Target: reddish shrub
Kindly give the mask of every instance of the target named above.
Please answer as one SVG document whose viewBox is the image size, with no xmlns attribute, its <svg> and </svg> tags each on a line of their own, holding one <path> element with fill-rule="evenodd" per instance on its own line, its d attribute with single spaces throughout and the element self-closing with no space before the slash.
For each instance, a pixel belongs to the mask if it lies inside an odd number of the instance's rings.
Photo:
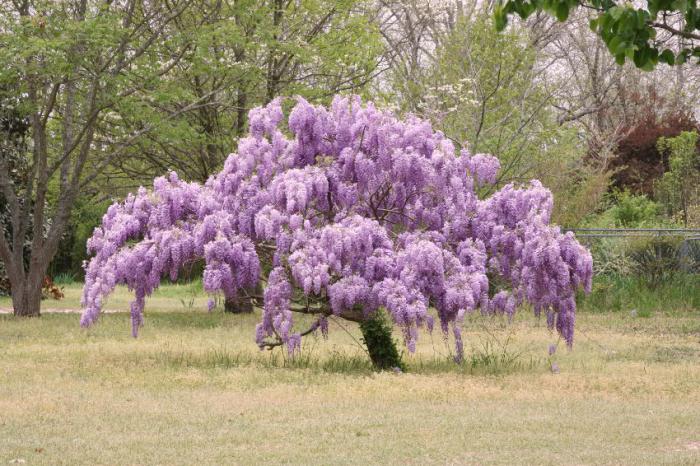
<svg viewBox="0 0 700 466">
<path fill-rule="evenodd" d="M 691 112 L 669 104 L 667 99 L 658 96 L 653 89 L 642 95 L 638 93 L 631 96 L 629 100 L 634 108 L 636 115 L 621 133 L 625 135 L 618 143 L 616 152 L 617 156 L 612 160 L 610 168 L 614 170 L 613 185 L 621 189 L 627 189 L 634 193 L 652 195 L 655 181 L 662 176 L 668 167 L 668 154 L 660 153 L 657 147 L 657 140 L 662 137 L 674 137 L 685 131 L 700 130 L 700 126 L 693 116 Z"/>
</svg>

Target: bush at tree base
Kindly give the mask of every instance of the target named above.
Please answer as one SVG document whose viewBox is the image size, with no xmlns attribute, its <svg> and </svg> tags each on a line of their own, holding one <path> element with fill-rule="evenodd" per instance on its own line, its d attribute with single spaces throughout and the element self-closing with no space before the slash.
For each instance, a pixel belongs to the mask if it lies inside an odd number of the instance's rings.
<svg viewBox="0 0 700 466">
<path fill-rule="evenodd" d="M 155 179 L 152 190 L 143 189 L 110 207 L 87 245 L 94 256 L 86 266 L 81 324 L 88 327 L 97 320 L 105 299 L 117 284 L 126 284 L 136 294 L 130 310 L 134 337 L 142 324 L 145 299 L 160 283 L 162 275 L 175 280 L 184 264 L 204 257 L 203 283 L 207 293 L 243 297 L 262 307 L 262 320 L 257 326 L 255 339 L 260 348 L 284 345 L 292 355 L 299 349 L 302 336 L 320 330 L 325 337 L 330 315 L 362 323 L 382 308 L 401 330 L 408 350 L 414 352 L 419 328 L 433 329 L 432 306 L 443 332 L 455 335 L 457 360 L 463 357 L 461 331 L 464 314 L 473 312 L 513 314 L 520 303 L 528 301 L 571 346 L 574 337 L 575 293 L 580 286 L 591 289 L 592 256 L 573 236 L 549 224 L 552 194 L 535 180 L 523 186 L 506 185 L 484 200 L 476 195 L 478 186 L 496 183 L 499 163 L 495 157 L 456 151 L 452 143 L 427 122 L 410 116 L 403 120 L 355 97 L 336 97 L 330 107 L 313 106 L 300 97 L 288 117 L 288 132 L 282 128 L 283 114 L 280 99 L 249 112 L 250 134 L 239 141 L 238 152 L 228 156 L 223 169 L 203 185 L 181 181 L 175 173 Z M 315 315 L 311 327 L 303 329 L 294 328 L 294 312 Z M 263 293 L 250 292 L 262 283 Z"/>
</svg>

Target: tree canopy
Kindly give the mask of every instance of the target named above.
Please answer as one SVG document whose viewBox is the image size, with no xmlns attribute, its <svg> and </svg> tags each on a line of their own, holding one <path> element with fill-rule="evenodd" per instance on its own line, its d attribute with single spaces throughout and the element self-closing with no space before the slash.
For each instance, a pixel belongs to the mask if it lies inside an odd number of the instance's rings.
<svg viewBox="0 0 700 466">
<path fill-rule="evenodd" d="M 495 183 L 500 164 L 495 157 L 456 150 L 452 142 L 426 122 L 413 116 L 402 120 L 355 97 L 337 97 L 329 108 L 311 105 L 301 97 L 289 115 L 286 131 L 280 98 L 249 113 L 250 131 L 226 161 L 223 169 L 203 185 L 181 181 L 175 172 L 155 180 L 151 191 L 145 189 L 110 207 L 87 246 L 94 255 L 85 271 L 83 326 L 96 322 L 106 297 L 119 284 L 125 284 L 136 293 L 131 310 L 134 336 L 141 324 L 145 298 L 158 287 L 164 275 L 176 280 L 182 266 L 192 260 L 205 260 L 203 283 L 207 293 L 222 293 L 228 298 L 242 295 L 263 308 L 262 318 L 255 339 L 260 347 L 286 346 L 292 354 L 300 347 L 301 337 L 318 329 L 325 333 L 332 316 L 363 323 L 384 308 L 402 332 L 409 351 L 413 351 L 420 327 L 433 328 L 431 308 L 435 308 L 442 331 L 454 333 L 457 360 L 462 358 L 461 323 L 468 312 L 513 314 L 520 303 L 530 302 L 538 316 L 541 311 L 569 345 L 573 343 L 577 288 L 591 289 L 592 256 L 573 236 L 549 224 L 552 207 L 552 194 L 535 180 L 520 187 L 509 183 L 484 200 L 477 197 L 477 186 Z M 317 316 L 308 329 L 295 328 L 293 312 Z"/>
<path fill-rule="evenodd" d="M 507 25 L 508 16 L 515 14 L 525 19 L 536 12 L 543 11 L 555 17 L 560 21 L 566 21 L 572 11 L 578 8 L 589 10 L 593 15 L 589 27 L 601 37 L 618 64 L 623 64 L 629 57 L 636 66 L 644 70 L 651 70 L 660 62 L 671 65 L 680 64 L 693 60 L 700 64 L 700 10 L 696 0 L 649 0 L 639 3 L 609 0 L 506 0 L 500 3 L 495 12 L 497 28 L 502 31 Z"/>
</svg>

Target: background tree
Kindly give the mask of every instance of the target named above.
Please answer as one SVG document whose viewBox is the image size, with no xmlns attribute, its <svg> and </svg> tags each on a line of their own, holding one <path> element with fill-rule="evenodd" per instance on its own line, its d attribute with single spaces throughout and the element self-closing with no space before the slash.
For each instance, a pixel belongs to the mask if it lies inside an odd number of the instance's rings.
<svg viewBox="0 0 700 466">
<path fill-rule="evenodd" d="M 381 68 L 381 48 L 368 5 L 362 1 L 248 1 L 180 0 L 172 2 L 108 2 L 83 0 L 67 2 L 33 1 L 1 2 L 0 81 L 29 123 L 28 143 L 19 158 L 29 168 L 21 182 L 6 175 L 14 162 L 5 157 L 0 161 L 0 182 L 12 225 L 5 230 L 17 235 L 0 245 L 0 258 L 14 279 L 16 313 L 34 315 L 39 312 L 36 288 L 60 245 L 63 252 L 53 271 L 65 267 L 74 269 L 81 262 L 80 243 L 102 213 L 95 210 L 113 195 L 127 192 L 166 170 L 177 169 L 187 178 L 204 181 L 219 167 L 244 130 L 248 109 L 281 94 L 303 94 L 315 99 L 327 99 L 336 91 L 362 88 Z M 50 225 L 43 239 L 33 222 Z M 28 254 L 34 257 L 22 267 L 18 258 Z M 24 247 L 19 239 L 23 234 L 32 240 Z"/>
<path fill-rule="evenodd" d="M 440 129 L 454 141 L 469 141 L 469 150 L 475 153 L 488 153 L 497 156 L 502 166 L 499 176 L 499 181 L 528 180 L 543 166 L 543 161 L 552 159 L 552 152 L 557 152 L 559 157 L 566 157 L 566 131 L 558 125 L 551 112 L 552 92 L 543 85 L 544 69 L 536 64 L 536 53 L 525 31 L 515 31 L 502 35 L 495 32 L 489 13 L 483 10 L 475 10 L 470 17 L 460 15 L 436 52 L 436 61 L 427 71 L 428 77 L 421 83 L 424 87 L 418 106 L 422 114 L 430 115 Z"/>
<path fill-rule="evenodd" d="M 471 151 L 489 153 L 498 157 L 503 167 L 499 175 L 499 182 L 537 178 L 551 188 L 556 199 L 554 217 L 567 225 L 574 225 L 593 210 L 607 188 L 609 174 L 604 164 L 585 160 L 586 146 L 580 142 L 586 133 L 561 118 L 559 97 L 571 91 L 571 83 L 559 78 L 554 69 L 566 70 L 561 57 L 552 52 L 550 45 L 559 34 L 558 26 L 544 16 L 533 18 L 530 24 L 520 24 L 505 34 L 498 34 L 494 29 L 489 6 L 470 2 L 448 2 L 438 5 L 417 1 L 398 4 L 386 2 L 384 17 L 392 20 L 384 31 L 392 66 L 384 78 L 388 83 L 386 90 L 380 85 L 380 92 L 386 103 L 427 118 L 456 143 L 469 142 Z"/>
<path fill-rule="evenodd" d="M 111 126 L 122 108 L 140 100 L 139 92 L 148 89 L 155 93 L 190 46 L 182 37 L 166 37 L 163 32 L 189 5 L 189 1 L 161 2 L 96 2 L 84 0 L 75 2 L 1 2 L 0 7 L 0 84 L 20 99 L 19 109 L 29 124 L 27 150 L 19 158 L 26 166 L 26 176 L 19 180 L 11 178 L 11 160 L 3 153 L 0 159 L 0 188 L 7 204 L 11 226 L 11 238 L 0 234 L 0 258 L 4 262 L 12 287 L 13 308 L 16 315 L 38 315 L 40 311 L 41 284 L 50 261 L 55 254 L 78 195 L 100 177 L 101 173 L 131 142 L 153 128 L 145 126 L 136 131 L 120 134 L 108 147 L 96 136 L 102 128 Z"/>
<path fill-rule="evenodd" d="M 697 131 L 687 131 L 673 138 L 660 138 L 658 142 L 659 151 L 667 154 L 669 167 L 658 182 L 656 187 L 657 195 L 671 216 L 679 215 L 683 223 L 686 227 L 700 224 L 700 178 L 700 145 Z"/>
<path fill-rule="evenodd" d="M 7 85 L 0 88 L 0 157 L 7 161 L 8 175 L 15 182 L 20 184 L 27 175 L 27 169 L 24 157 L 26 151 L 30 125 L 28 119 L 24 117 L 19 107 L 19 99 L 10 91 Z M 1 191 L 0 194 L 0 226 L 6 241 L 12 241 L 12 221 L 7 200 Z M 10 295 L 11 286 L 4 263 L 0 259 L 0 295 Z M 23 259 L 27 262 L 26 254 Z"/>
<path fill-rule="evenodd" d="M 178 37 L 192 37 L 191 45 L 170 75 L 167 83 L 157 96 L 149 89 L 143 89 L 140 108 L 126 108 L 119 116 L 119 131 L 132 132 L 157 121 L 157 128 L 149 132 L 114 162 L 110 172 L 121 194 L 126 186 L 133 189 L 166 171 L 175 169 L 183 178 L 203 182 L 219 168 L 246 128 L 248 110 L 281 95 L 302 95 L 313 101 L 327 101 L 335 93 L 343 91 L 360 92 L 373 77 L 382 70 L 382 48 L 368 2 L 355 0 L 334 1 L 320 0 L 293 2 L 279 0 L 259 1 L 246 0 L 233 2 L 198 0 L 170 24 L 166 33 Z M 182 113 L 176 118 L 170 117 L 181 109 L 201 101 L 193 110 Z"/>
<path fill-rule="evenodd" d="M 655 185 L 669 169 L 669 151 L 660 149 L 659 141 L 666 138 L 673 138 L 686 131 L 694 131 L 699 127 L 692 114 L 687 111 L 668 105 L 664 96 L 656 94 L 653 88 L 643 93 L 631 93 L 627 97 L 637 111 L 635 118 L 623 126 L 624 132 L 615 149 L 615 157 L 610 162 L 610 167 L 614 170 L 613 185 L 620 189 L 627 189 L 638 194 L 654 195 Z"/>
</svg>

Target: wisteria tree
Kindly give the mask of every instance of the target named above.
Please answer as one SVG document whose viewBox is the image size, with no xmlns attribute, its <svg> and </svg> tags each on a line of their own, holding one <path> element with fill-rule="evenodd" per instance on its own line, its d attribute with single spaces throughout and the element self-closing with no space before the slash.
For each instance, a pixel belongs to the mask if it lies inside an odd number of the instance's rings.
<svg viewBox="0 0 700 466">
<path fill-rule="evenodd" d="M 209 294 L 249 300 L 263 311 L 254 339 L 261 348 L 283 346 L 292 354 L 300 350 L 302 337 L 318 330 L 326 336 L 331 316 L 360 323 L 374 365 L 383 369 L 400 363 L 371 341 L 391 342 L 391 338 L 369 338 L 370 324 L 382 309 L 402 332 L 407 349 L 414 352 L 419 328 L 432 329 L 435 315 L 444 334 L 454 334 L 456 360 L 463 359 L 462 322 L 468 312 L 513 314 L 522 302 L 530 302 L 536 314 L 544 313 L 550 328 L 555 328 L 569 345 L 573 343 L 577 288 L 591 286 L 592 262 L 589 252 L 571 234 L 549 225 L 553 196 L 536 179 L 524 186 L 506 185 L 485 200 L 478 197 L 479 186 L 494 183 L 500 163 L 494 156 L 456 152 L 452 143 L 427 122 L 410 116 L 403 121 L 355 97 L 336 97 L 330 107 L 314 106 L 300 98 L 288 116 L 288 130 L 282 127 L 284 117 L 279 99 L 249 113 L 250 132 L 227 159 L 224 168 L 203 185 L 181 181 L 175 172 L 155 180 L 152 191 L 144 188 L 111 206 L 87 246 L 94 256 L 87 265 L 81 324 L 88 327 L 97 320 L 105 299 L 117 284 L 125 284 L 136 294 L 130 311 L 134 337 L 142 323 L 145 300 L 167 275 L 174 280 L 185 263 L 204 259 L 203 284 Z M 314 315 L 310 328 L 294 326 L 294 312 Z"/>
</svg>

